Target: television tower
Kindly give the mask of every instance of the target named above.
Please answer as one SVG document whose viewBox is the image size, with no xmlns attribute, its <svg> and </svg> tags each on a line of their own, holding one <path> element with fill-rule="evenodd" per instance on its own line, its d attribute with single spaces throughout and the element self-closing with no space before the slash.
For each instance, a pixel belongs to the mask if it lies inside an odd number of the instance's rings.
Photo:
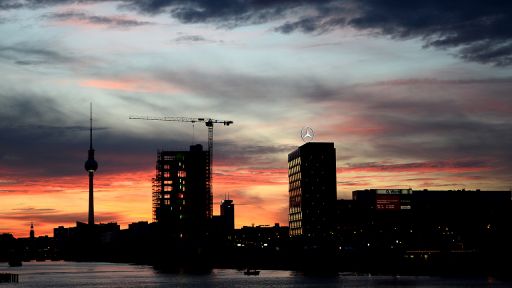
<svg viewBox="0 0 512 288">
<path fill-rule="evenodd" d="M 90 105 L 90 147 L 88 151 L 88 160 L 86 161 L 84 166 L 86 171 L 88 172 L 89 178 L 89 200 L 88 223 L 90 226 L 94 225 L 94 208 L 93 187 L 93 183 L 94 173 L 97 169 L 99 164 L 95 161 L 94 156 L 94 151 L 92 144 L 92 102 Z"/>
</svg>

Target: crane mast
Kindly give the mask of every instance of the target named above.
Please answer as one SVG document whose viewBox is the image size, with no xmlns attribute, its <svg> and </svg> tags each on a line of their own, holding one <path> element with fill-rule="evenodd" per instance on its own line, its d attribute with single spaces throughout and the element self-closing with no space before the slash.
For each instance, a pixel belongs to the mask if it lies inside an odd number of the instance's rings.
<svg viewBox="0 0 512 288">
<path fill-rule="evenodd" d="M 212 183 L 213 175 L 212 168 L 213 164 L 213 128 L 214 124 L 222 124 L 227 127 L 235 122 L 228 120 L 219 120 L 208 118 L 201 118 L 179 117 L 165 117 L 143 116 L 129 116 L 129 119 L 147 120 L 154 121 L 188 122 L 193 123 L 200 122 L 204 122 L 208 130 L 208 179 L 206 187 L 209 197 L 209 213 L 208 217 L 211 218 L 213 215 L 213 187 Z"/>
</svg>

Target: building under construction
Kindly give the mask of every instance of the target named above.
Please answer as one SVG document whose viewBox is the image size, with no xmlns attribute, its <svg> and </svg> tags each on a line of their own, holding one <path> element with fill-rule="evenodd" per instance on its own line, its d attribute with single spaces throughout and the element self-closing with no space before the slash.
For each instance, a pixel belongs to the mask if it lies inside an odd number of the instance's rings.
<svg viewBox="0 0 512 288">
<path fill-rule="evenodd" d="M 210 196 L 209 157 L 208 151 L 203 151 L 202 145 L 199 144 L 190 146 L 190 151 L 159 151 L 157 154 L 156 171 L 156 175 L 153 179 L 153 220 L 170 226 L 176 228 L 176 231 L 184 231 L 188 227 L 199 227 L 204 226 L 211 217 L 210 208 L 212 204 L 212 200 Z"/>
</svg>

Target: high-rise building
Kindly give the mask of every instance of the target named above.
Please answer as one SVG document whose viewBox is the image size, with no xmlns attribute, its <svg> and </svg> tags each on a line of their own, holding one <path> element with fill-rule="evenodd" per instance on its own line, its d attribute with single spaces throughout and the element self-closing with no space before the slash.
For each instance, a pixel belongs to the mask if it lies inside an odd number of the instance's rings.
<svg viewBox="0 0 512 288">
<path fill-rule="evenodd" d="M 190 146 L 190 151 L 159 151 L 157 155 L 156 171 L 156 175 L 153 181 L 153 217 L 154 221 L 159 222 L 172 228 L 181 234 L 185 229 L 204 227 L 209 217 L 210 197 L 207 189 L 208 171 L 208 152 L 203 150 L 200 144 Z"/>
<path fill-rule="evenodd" d="M 333 214 L 337 199 L 336 172 L 336 155 L 334 143 L 310 142 L 303 145 L 288 155 L 289 195 L 289 229 L 290 237 L 302 237 L 306 240 L 317 241 L 322 241 L 327 238 L 332 229 L 333 223 Z"/>
<path fill-rule="evenodd" d="M 223 219 L 224 220 L 227 231 L 233 231 L 235 227 L 234 207 L 233 200 L 226 199 L 221 202 L 220 209 L 220 214 Z"/>
</svg>

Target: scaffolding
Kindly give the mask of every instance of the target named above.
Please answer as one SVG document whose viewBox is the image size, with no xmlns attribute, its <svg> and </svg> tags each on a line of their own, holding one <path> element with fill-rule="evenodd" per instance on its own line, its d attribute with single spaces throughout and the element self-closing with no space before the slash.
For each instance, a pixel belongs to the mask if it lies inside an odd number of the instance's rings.
<svg viewBox="0 0 512 288">
<path fill-rule="evenodd" d="M 155 169 L 156 170 L 156 174 L 154 178 L 152 178 L 152 210 L 153 222 L 157 221 L 157 212 L 160 208 L 162 197 L 163 188 L 162 183 L 162 173 L 163 171 L 159 168 L 162 159 L 161 158 L 161 151 L 157 151 L 157 161 Z"/>
</svg>

